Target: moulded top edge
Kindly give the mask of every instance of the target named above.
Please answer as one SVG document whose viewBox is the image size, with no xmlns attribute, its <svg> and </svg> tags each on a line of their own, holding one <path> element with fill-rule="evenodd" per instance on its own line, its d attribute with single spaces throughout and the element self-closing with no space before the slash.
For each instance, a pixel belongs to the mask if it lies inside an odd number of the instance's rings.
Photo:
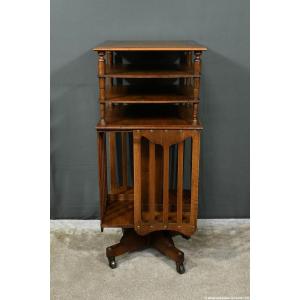
<svg viewBox="0 0 300 300">
<path fill-rule="evenodd" d="M 201 45 L 194 41 L 106 41 L 92 49 L 95 51 L 198 51 L 206 51 L 208 47 Z"/>
</svg>

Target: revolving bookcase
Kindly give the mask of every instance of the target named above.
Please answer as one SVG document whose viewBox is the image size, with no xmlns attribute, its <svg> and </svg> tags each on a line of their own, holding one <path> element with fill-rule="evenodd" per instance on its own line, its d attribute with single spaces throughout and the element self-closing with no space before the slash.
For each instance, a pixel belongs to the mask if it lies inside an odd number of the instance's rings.
<svg viewBox="0 0 300 300">
<path fill-rule="evenodd" d="M 153 247 L 176 262 L 177 273 L 184 274 L 184 253 L 175 247 L 172 236 L 178 234 L 188 239 L 197 228 L 199 167 L 200 155 L 200 135 L 203 127 L 198 117 L 199 111 L 201 68 L 201 55 L 206 48 L 192 41 L 106 41 L 94 49 L 98 54 L 98 63 L 100 120 L 97 125 L 99 179 L 101 229 L 109 227 L 118 227 L 123 229 L 123 235 L 119 243 L 107 248 L 106 253 L 111 269 L 116 267 L 115 257 L 125 253 Z"/>
</svg>

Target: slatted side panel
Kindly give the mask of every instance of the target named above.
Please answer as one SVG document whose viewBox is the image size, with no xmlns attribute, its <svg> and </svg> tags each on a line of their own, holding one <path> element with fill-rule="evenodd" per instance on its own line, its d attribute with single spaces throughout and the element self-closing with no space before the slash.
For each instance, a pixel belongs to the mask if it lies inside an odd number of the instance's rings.
<svg viewBox="0 0 300 300">
<path fill-rule="evenodd" d="M 199 156 L 200 152 L 199 137 L 198 133 L 191 132 L 186 133 L 178 132 L 178 137 L 173 133 L 173 139 L 165 140 L 166 133 L 158 130 L 157 134 L 137 131 L 134 135 L 134 213 L 135 227 L 139 234 L 143 235 L 155 230 L 172 230 L 181 232 L 187 235 L 191 235 L 196 228 L 198 191 Z M 192 159 L 184 157 L 190 152 L 192 153 Z"/>
</svg>

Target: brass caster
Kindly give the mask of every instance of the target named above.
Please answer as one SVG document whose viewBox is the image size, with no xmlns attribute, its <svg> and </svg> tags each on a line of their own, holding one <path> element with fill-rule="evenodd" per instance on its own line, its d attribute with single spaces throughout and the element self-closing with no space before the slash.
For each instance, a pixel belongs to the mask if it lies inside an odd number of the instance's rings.
<svg viewBox="0 0 300 300">
<path fill-rule="evenodd" d="M 115 269 L 117 266 L 115 259 L 115 257 L 108 257 L 109 265 L 111 269 Z"/>
<path fill-rule="evenodd" d="M 184 264 L 182 263 L 176 263 L 176 271 L 180 274 L 184 274 L 185 272 Z"/>
</svg>

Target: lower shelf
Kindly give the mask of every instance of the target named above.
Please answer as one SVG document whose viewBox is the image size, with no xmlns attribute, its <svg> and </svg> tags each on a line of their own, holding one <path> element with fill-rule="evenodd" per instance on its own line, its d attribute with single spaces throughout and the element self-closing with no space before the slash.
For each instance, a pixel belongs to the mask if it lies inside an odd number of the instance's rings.
<svg viewBox="0 0 300 300">
<path fill-rule="evenodd" d="M 108 199 L 107 204 L 103 218 L 102 223 L 102 227 L 111 227 L 134 228 L 134 217 L 133 210 L 134 206 L 133 201 L 133 190 L 131 189 L 124 192 L 116 193 L 117 194 L 108 195 Z"/>
<path fill-rule="evenodd" d="M 119 105 L 106 108 L 105 117 L 106 123 L 102 124 L 100 121 L 95 128 L 99 131 L 115 130 L 118 131 L 126 131 L 140 129 L 140 130 L 145 129 L 193 129 L 200 130 L 204 128 L 201 122 L 193 123 L 193 107 L 183 105 L 147 104 L 129 104 L 127 105 Z M 143 106 L 143 110 L 141 110 L 141 105 Z"/>
<path fill-rule="evenodd" d="M 115 227 L 124 228 L 134 228 L 134 211 L 133 192 L 133 188 L 126 191 L 114 194 L 108 195 L 108 199 L 107 204 L 103 218 L 102 223 L 102 227 L 107 228 Z M 188 224 L 190 220 L 190 191 L 185 190 L 183 198 L 183 208 L 182 219 L 183 223 Z M 168 222 L 171 223 L 176 224 L 177 216 L 175 204 L 176 200 L 176 191 L 170 191 L 170 205 L 169 218 Z M 157 205 L 155 215 L 155 222 L 160 223 L 162 222 L 162 205 Z M 143 205 L 144 212 L 142 212 L 143 218 L 147 225 L 148 213 L 148 209 L 147 205 Z"/>
</svg>

